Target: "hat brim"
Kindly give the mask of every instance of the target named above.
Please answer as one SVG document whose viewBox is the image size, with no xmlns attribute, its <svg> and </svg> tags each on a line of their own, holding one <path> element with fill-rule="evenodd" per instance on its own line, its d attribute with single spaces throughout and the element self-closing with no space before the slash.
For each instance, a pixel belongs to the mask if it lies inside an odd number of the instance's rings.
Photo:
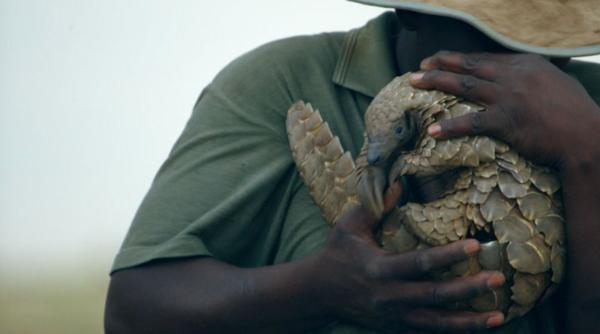
<svg viewBox="0 0 600 334">
<path fill-rule="evenodd" d="M 417 2 L 398 0 L 348 0 L 350 1 L 367 5 L 389 8 L 403 9 L 426 14 L 447 17 L 463 21 L 473 26 L 489 37 L 505 47 L 518 52 L 537 54 L 552 57 L 576 57 L 600 54 L 600 44 L 569 48 L 549 47 L 544 47 L 532 45 L 517 41 L 505 35 L 500 33 L 481 20 L 467 13 L 457 10 Z"/>
</svg>

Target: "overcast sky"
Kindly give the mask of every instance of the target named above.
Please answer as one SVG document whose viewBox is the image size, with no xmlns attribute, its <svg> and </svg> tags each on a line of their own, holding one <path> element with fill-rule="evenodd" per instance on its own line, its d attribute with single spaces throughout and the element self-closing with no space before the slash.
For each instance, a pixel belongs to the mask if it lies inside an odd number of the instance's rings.
<svg viewBox="0 0 600 334">
<path fill-rule="evenodd" d="M 77 266 L 92 259 L 107 266 L 112 260 L 132 218 L 155 173 L 182 129 L 198 94 L 220 69 L 240 54 L 271 40 L 294 35 L 346 29 L 360 26 L 383 10 L 337 0 L 170 1 L 80 0 L 0 0 L 0 264 L 0 271 L 27 273 L 33 268 L 52 269 Z"/>
</svg>

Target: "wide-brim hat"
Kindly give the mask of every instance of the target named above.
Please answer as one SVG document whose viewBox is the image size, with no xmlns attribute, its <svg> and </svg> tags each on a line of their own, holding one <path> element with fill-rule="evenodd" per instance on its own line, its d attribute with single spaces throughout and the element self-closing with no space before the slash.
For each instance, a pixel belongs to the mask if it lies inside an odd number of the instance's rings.
<svg viewBox="0 0 600 334">
<path fill-rule="evenodd" d="M 348 0 L 354 2 L 383 7 L 403 9 L 426 14 L 448 17 L 463 21 L 473 26 L 494 40 L 508 48 L 517 51 L 555 57 L 573 57 L 600 54 L 600 0 L 415 0 L 411 1 L 397 0 Z"/>
</svg>

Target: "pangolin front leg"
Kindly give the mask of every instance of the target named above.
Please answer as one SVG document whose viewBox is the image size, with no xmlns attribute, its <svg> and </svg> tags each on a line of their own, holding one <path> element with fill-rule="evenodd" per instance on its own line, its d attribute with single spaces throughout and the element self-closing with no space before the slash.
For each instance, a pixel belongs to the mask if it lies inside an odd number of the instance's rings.
<svg viewBox="0 0 600 334">
<path fill-rule="evenodd" d="M 383 197 L 387 186 L 386 173 L 384 168 L 380 166 L 367 166 L 362 172 L 360 178 L 359 177 L 358 191 L 360 202 L 378 219 L 382 217 L 384 213 L 384 199 Z"/>
</svg>

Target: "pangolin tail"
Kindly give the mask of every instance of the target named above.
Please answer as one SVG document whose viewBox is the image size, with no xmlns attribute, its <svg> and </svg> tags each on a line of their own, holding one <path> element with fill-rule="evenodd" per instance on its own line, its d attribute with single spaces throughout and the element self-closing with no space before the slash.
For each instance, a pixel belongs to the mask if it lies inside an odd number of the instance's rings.
<svg viewBox="0 0 600 334">
<path fill-rule="evenodd" d="M 312 197 L 321 210 L 322 214 L 327 222 L 334 224 L 350 209 L 360 203 L 356 193 L 357 171 L 356 165 L 350 153 L 344 150 L 338 137 L 333 135 L 327 123 L 322 118 L 318 110 L 314 110 L 311 105 L 301 101 L 296 103 L 289 109 L 286 124 L 290 146 L 295 163 L 300 174 Z"/>
</svg>

